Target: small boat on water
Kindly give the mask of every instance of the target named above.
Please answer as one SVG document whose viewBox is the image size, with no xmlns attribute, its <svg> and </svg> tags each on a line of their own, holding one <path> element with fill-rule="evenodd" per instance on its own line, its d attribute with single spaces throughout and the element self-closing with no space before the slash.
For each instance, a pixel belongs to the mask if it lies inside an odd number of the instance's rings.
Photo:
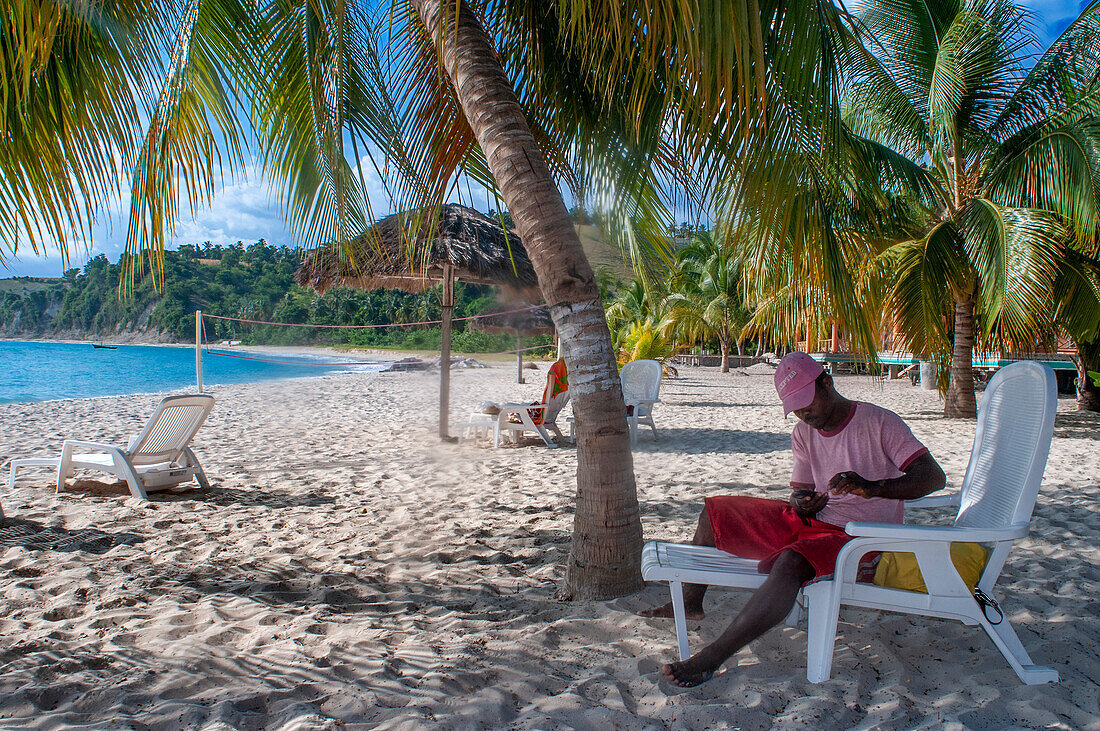
<svg viewBox="0 0 1100 731">
<path fill-rule="evenodd" d="M 98 349 L 109 349 L 114 350 L 118 348 L 118 346 L 105 344 L 93 343 L 93 348 Z"/>
</svg>

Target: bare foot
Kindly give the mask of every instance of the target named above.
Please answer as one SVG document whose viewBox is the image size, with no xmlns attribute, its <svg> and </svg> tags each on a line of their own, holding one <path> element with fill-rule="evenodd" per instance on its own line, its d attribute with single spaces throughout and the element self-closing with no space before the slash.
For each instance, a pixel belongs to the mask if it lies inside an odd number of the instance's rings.
<svg viewBox="0 0 1100 731">
<path fill-rule="evenodd" d="M 705 663 L 696 656 L 685 661 L 666 664 L 661 669 L 662 674 L 674 684 L 680 687 L 691 687 L 699 685 L 712 678 L 720 663 L 716 666 L 712 667 Z"/>
<path fill-rule="evenodd" d="M 674 618 L 673 604 L 670 602 L 661 606 L 637 612 L 637 615 L 646 618 Z M 705 617 L 705 613 L 699 608 L 685 607 L 685 618 L 692 620 L 701 620 Z"/>
</svg>

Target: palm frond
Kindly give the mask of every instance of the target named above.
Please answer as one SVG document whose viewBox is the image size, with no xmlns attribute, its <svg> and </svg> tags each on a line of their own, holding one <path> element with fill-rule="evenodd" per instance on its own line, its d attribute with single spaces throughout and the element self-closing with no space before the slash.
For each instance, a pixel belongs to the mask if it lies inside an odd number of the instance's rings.
<svg viewBox="0 0 1100 731">
<path fill-rule="evenodd" d="M 142 254 L 146 254 L 155 286 L 162 275 L 165 235 L 173 229 L 179 216 L 179 197 L 181 186 L 186 192 L 192 214 L 213 200 L 216 179 L 223 174 L 223 163 L 227 163 L 231 173 L 243 163 L 243 136 L 237 114 L 245 110 L 234 84 L 236 79 L 252 79 L 258 74 L 246 49 L 257 37 L 239 0 L 188 0 L 183 5 L 167 67 L 138 158 L 129 173 L 132 180 L 131 203 L 123 282 L 124 289 L 132 289 L 136 274 L 144 269 Z"/>
<path fill-rule="evenodd" d="M 993 133 L 1001 140 L 1018 134 L 1027 127 L 1039 124 L 1051 114 L 1062 114 L 1076 106 L 1090 106 L 1095 114 L 1096 95 L 1100 81 L 1100 1 L 1093 0 L 1052 44 L 1023 79 L 992 127 Z"/>
<path fill-rule="evenodd" d="M 1057 306 L 1052 315 L 1052 319 L 1077 342 L 1090 342 L 1100 338 L 1100 259 L 1089 257 L 1070 251 L 1053 287 L 1053 296 Z"/>
<path fill-rule="evenodd" d="M 894 283 L 890 291 L 886 309 L 893 314 L 904 335 L 912 352 L 942 356 L 950 352 L 947 323 L 951 321 L 954 301 L 962 288 L 973 281 L 973 271 L 965 255 L 960 234 L 952 223 L 945 222 L 936 226 L 921 238 L 898 242 L 883 251 L 879 259 L 888 268 Z"/>
<path fill-rule="evenodd" d="M 367 32 L 372 20 L 358 4 L 335 0 L 273 0 L 261 6 L 258 22 L 260 45 L 256 52 L 265 75 L 253 92 L 253 123 L 259 138 L 259 152 L 264 172 L 276 187 L 287 214 L 287 223 L 306 247 L 345 242 L 362 232 L 367 222 L 366 198 L 360 187 L 358 169 L 349 165 L 346 140 L 379 140 L 384 147 L 393 129 L 380 121 L 391 117 L 390 111 L 377 106 L 388 97 L 378 93 L 380 65 L 371 57 L 375 52 Z"/>
<path fill-rule="evenodd" d="M 63 3 L 10 2 L 3 5 L 0 38 L 0 85 L 5 111 L 0 132 L 5 140 L 0 151 L 0 231 L 6 251 L 16 255 L 23 243 L 40 256 L 56 245 L 64 265 L 73 246 L 91 246 L 92 224 L 120 191 L 123 170 L 132 165 L 140 133 L 140 117 L 150 104 L 146 91 L 159 68 L 164 39 L 161 29 L 172 21 L 174 8 L 151 0 L 120 0 L 110 3 L 83 0 Z"/>
<path fill-rule="evenodd" d="M 1095 250 L 1100 244 L 1100 118 L 1091 116 L 1067 121 L 1056 117 L 1026 127 L 1003 144 L 996 155 L 990 158 L 987 171 L 983 176 L 982 186 L 990 199 L 1008 207 L 1035 207 L 1056 213 L 1071 227 L 1078 242 L 1087 248 Z"/>
<path fill-rule="evenodd" d="M 987 199 L 980 198 L 962 212 L 960 230 L 978 277 L 979 308 L 985 315 L 984 335 L 998 345 L 1021 346 L 1033 340 L 1036 332 L 1041 331 L 1041 319 L 1054 309 L 1053 289 L 1065 257 L 1066 231 L 1057 219 L 1048 213 L 1032 209 L 1002 207 Z"/>
</svg>

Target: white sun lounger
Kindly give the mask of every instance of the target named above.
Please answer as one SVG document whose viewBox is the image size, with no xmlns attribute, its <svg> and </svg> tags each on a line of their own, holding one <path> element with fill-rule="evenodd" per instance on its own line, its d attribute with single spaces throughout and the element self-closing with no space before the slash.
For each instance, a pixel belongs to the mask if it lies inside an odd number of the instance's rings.
<svg viewBox="0 0 1100 731">
<path fill-rule="evenodd" d="M 541 402 L 536 404 L 528 404 L 512 402 L 501 404 L 494 425 L 494 447 L 499 447 L 504 437 L 510 434 L 517 439 L 526 431 L 536 432 L 547 447 L 553 449 L 559 447 L 552 439 L 548 430 L 552 430 L 557 438 L 562 438 L 562 434 L 556 423 L 556 419 L 570 398 L 570 393 L 567 388 L 556 395 L 552 395 L 554 376 L 553 365 L 547 375 L 547 381 Z M 531 412 L 541 412 L 541 418 L 537 424 Z M 510 414 L 517 414 L 518 421 L 510 421 Z"/>
<path fill-rule="evenodd" d="M 17 469 L 30 466 L 57 466 L 57 491 L 61 490 L 66 479 L 77 469 L 100 470 L 126 481 L 133 497 L 148 499 L 147 491 L 171 487 L 195 478 L 202 487 L 210 487 L 205 474 L 189 443 L 208 416 L 214 404 L 213 396 L 203 394 L 165 397 L 160 403 L 140 433 L 132 438 L 125 449 L 113 445 L 81 440 L 64 440 L 61 457 L 30 457 L 10 460 L 9 490 L 13 487 Z"/>
</svg>

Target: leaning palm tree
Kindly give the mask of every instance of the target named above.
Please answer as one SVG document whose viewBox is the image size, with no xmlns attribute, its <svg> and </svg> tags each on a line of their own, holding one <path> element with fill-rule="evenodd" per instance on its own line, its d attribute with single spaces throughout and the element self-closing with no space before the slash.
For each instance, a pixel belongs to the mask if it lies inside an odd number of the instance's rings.
<svg viewBox="0 0 1100 731">
<path fill-rule="evenodd" d="M 951 417 L 975 415 L 972 357 L 975 345 L 1026 349 L 1042 329 L 1042 318 L 1056 306 L 1056 283 L 1070 260 L 1071 241 L 1093 246 L 1099 218 L 1100 99 L 1094 90 L 1080 95 L 1069 77 L 1091 69 L 1095 80 L 1097 3 L 1093 3 L 1030 73 L 1023 73 L 1024 51 L 1033 40 L 1025 13 L 1009 0 L 963 0 L 930 4 L 913 0 L 862 2 L 854 19 L 838 13 L 829 46 L 838 61 L 837 105 L 814 110 L 803 105 L 761 135 L 758 153 L 747 155 L 736 179 L 736 199 L 726 212 L 729 225 L 752 239 L 747 252 L 759 270 L 791 277 L 793 290 L 805 289 L 818 311 L 847 323 L 866 353 L 875 348 L 871 314 L 859 306 L 860 267 L 877 256 L 880 280 L 889 283 L 884 311 L 901 321 L 913 349 L 952 362 L 944 412 Z M 768 197 L 776 180 L 791 182 L 792 194 L 782 203 Z"/>
<path fill-rule="evenodd" d="M 717 114 L 753 117 L 757 92 L 746 94 L 734 85 L 763 75 L 758 23 L 748 23 L 759 4 L 736 2 L 730 12 L 699 28 L 702 6 L 669 1 L 652 16 L 650 3 L 393 0 L 384 24 L 392 55 L 378 60 L 365 4 L 335 0 L 305 2 L 222 0 L 45 0 L 32 18 L 15 2 L 8 9 L 9 53 L 0 54 L 8 111 L 0 224 L 13 251 L 29 232 L 44 230 L 66 250 L 74 243 L 60 232 L 85 225 L 107 204 L 125 175 L 133 182 L 128 253 L 145 253 L 155 276 L 160 275 L 160 253 L 185 201 L 193 209 L 211 201 L 221 169 L 243 169 L 249 161 L 244 144 L 251 136 L 262 173 L 276 188 L 291 228 L 305 245 L 348 242 L 373 218 L 365 193 L 365 166 L 399 174 L 390 191 L 401 205 L 441 203 L 463 174 L 488 186 L 502 199 L 528 248 L 570 364 L 579 438 L 578 495 L 575 535 L 563 593 L 582 597 L 621 594 L 639 588 L 640 523 L 615 358 L 594 279 L 557 188 L 560 180 L 611 204 L 610 216 L 625 248 L 636 251 L 659 239 L 668 222 L 667 181 L 689 181 L 679 150 L 687 149 L 685 128 L 671 123 L 678 104 L 706 127 L 691 144 L 714 155 L 730 146 L 712 131 Z M 64 106 L 69 94 L 83 89 L 86 107 Z M 72 84 L 74 68 L 85 75 Z"/>
</svg>

